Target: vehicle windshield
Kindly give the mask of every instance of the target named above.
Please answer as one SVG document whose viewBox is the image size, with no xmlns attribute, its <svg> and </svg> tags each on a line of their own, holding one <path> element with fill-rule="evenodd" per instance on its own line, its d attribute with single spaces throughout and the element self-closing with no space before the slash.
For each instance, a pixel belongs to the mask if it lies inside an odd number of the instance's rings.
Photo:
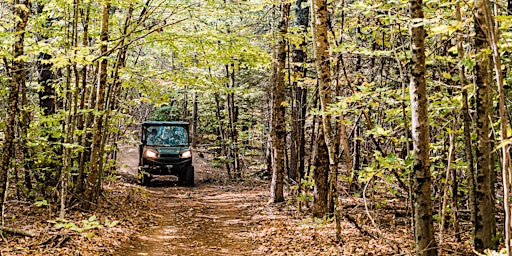
<svg viewBox="0 0 512 256">
<path fill-rule="evenodd" d="M 149 126 L 146 130 L 146 145 L 160 145 L 173 146 L 188 145 L 188 135 L 187 131 L 184 127 L 180 126 Z"/>
</svg>

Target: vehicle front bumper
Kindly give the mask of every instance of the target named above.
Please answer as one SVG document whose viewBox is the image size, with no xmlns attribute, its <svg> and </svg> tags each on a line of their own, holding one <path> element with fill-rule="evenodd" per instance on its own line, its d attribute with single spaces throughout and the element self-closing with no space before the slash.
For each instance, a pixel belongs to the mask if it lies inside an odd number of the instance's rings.
<svg viewBox="0 0 512 256">
<path fill-rule="evenodd" d="M 183 159 L 174 157 L 163 157 L 159 158 L 153 158 L 155 159 L 145 158 L 143 159 L 142 168 L 147 172 L 151 174 L 163 175 L 167 174 L 172 175 L 176 175 L 179 170 L 187 167 L 192 165 L 192 158 Z"/>
</svg>

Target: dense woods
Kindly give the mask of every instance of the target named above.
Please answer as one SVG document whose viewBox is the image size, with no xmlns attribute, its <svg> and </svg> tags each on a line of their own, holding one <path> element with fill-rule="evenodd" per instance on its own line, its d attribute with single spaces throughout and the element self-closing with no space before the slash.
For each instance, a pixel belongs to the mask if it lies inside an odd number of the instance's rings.
<svg viewBox="0 0 512 256">
<path fill-rule="evenodd" d="M 101 197 L 103 183 L 116 179 L 117 157 L 120 145 L 138 140 L 140 123 L 147 120 L 189 121 L 192 145 L 216 155 L 211 164 L 235 181 L 256 175 L 269 178 L 270 203 L 291 203 L 296 209 L 326 222 L 334 221 L 340 234 L 340 218 L 351 218 L 344 206 L 345 199 L 363 197 L 371 202 L 372 210 L 394 202 L 409 217 L 406 224 L 414 231 L 413 255 L 434 255 L 446 253 L 440 249 L 447 238 L 466 239 L 477 251 L 506 249 L 510 256 L 510 200 L 511 180 L 510 135 L 512 12 L 511 1 L 474 0 L 410 1 L 290 0 L 221 1 L 125 0 L 85 1 L 13 0 L 0 2 L 0 113 L 1 117 L 0 201 L 2 205 L 2 223 L 9 227 L 4 215 L 16 201 L 29 201 L 33 208 L 48 204 L 63 219 L 70 210 L 94 210 Z"/>
</svg>

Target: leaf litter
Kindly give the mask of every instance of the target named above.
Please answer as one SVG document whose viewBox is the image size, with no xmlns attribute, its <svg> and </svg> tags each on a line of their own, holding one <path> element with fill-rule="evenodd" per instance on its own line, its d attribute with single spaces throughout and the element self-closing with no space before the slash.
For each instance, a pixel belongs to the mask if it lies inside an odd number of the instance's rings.
<svg viewBox="0 0 512 256">
<path fill-rule="evenodd" d="M 294 200 L 277 204 L 269 204 L 269 181 L 253 176 L 238 182 L 230 182 L 220 171 L 210 167 L 208 158 L 195 157 L 196 187 L 180 187 L 174 178 L 157 177 L 148 188 L 134 185 L 134 180 L 123 174 L 116 181 L 105 184 L 103 195 L 95 211 L 85 212 L 78 209 L 69 209 L 64 220 L 58 219 L 57 206 L 50 205 L 37 207 L 12 200 L 7 202 L 5 215 L 6 225 L 32 231 L 38 235 L 31 237 L 3 234 L 0 255 L 194 255 L 413 255 L 413 237 L 408 214 L 399 214 L 398 209 L 405 209 L 405 203 L 391 200 L 383 206 L 366 211 L 362 199 L 353 197 L 344 199 L 343 204 L 340 239 L 336 238 L 334 220 L 313 219 L 305 207 L 299 212 Z M 458 242 L 452 234 L 446 238 L 439 251 L 439 255 L 472 255 L 470 243 Z M 465 226 L 466 232 L 461 233 L 463 241 L 470 241 L 469 225 Z M 291 190 L 287 187 L 287 198 L 293 198 Z"/>
</svg>

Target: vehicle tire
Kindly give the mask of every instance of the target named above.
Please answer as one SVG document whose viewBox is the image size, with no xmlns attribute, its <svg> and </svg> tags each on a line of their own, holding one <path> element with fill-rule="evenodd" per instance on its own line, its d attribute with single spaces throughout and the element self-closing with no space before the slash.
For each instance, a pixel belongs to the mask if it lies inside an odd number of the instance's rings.
<svg viewBox="0 0 512 256">
<path fill-rule="evenodd" d="M 194 186 L 194 168 L 193 166 L 190 166 L 183 168 L 179 171 L 178 176 L 178 180 L 179 184 L 186 186 Z"/>
<path fill-rule="evenodd" d="M 152 175 L 150 174 L 148 169 L 142 169 L 142 171 L 139 171 L 138 174 L 138 180 L 139 184 L 146 186 L 149 185 L 150 182 L 152 178 Z"/>
</svg>

